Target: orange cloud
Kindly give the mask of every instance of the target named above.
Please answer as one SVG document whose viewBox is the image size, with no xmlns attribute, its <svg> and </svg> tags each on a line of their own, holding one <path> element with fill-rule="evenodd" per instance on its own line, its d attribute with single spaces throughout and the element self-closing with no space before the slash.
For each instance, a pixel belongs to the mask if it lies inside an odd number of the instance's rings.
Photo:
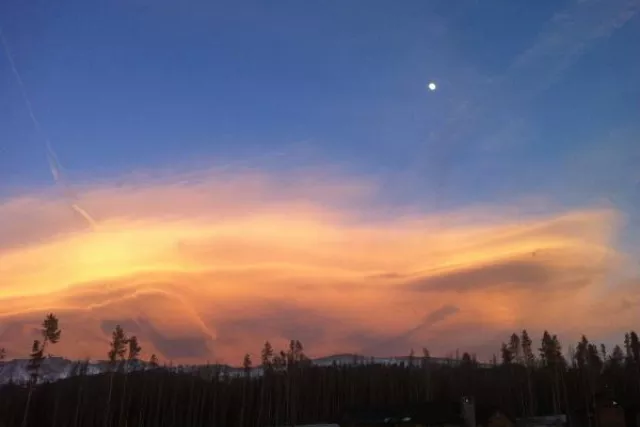
<svg viewBox="0 0 640 427">
<path fill-rule="evenodd" d="M 73 357 L 105 357 L 111 329 L 118 323 L 140 338 L 146 354 L 154 352 L 177 362 L 238 361 L 245 351 L 257 353 L 266 338 L 279 346 L 291 338 L 301 339 L 313 356 L 336 352 L 364 351 L 376 354 L 407 353 L 410 347 L 428 347 L 440 355 L 456 348 L 494 346 L 501 333 L 526 327 L 536 331 L 544 327 L 574 335 L 593 324 L 590 314 L 596 301 L 602 302 L 608 272 L 621 259 L 611 245 L 618 221 L 617 213 L 607 210 L 572 210 L 525 218 L 500 207 L 470 208 L 448 213 L 428 214 L 407 210 L 387 219 L 363 214 L 375 208 L 375 186 L 343 177 L 329 179 L 319 171 L 278 176 L 249 172 L 206 171 L 199 173 L 127 177 L 127 185 L 105 182 L 76 188 L 78 203 L 96 218 L 97 228 L 91 228 L 62 200 L 45 191 L 7 199 L 0 206 L 0 342 L 14 358 L 26 354 L 44 312 L 59 313 L 65 336 L 55 352 Z M 612 330 L 627 325 L 608 323 Z"/>
</svg>

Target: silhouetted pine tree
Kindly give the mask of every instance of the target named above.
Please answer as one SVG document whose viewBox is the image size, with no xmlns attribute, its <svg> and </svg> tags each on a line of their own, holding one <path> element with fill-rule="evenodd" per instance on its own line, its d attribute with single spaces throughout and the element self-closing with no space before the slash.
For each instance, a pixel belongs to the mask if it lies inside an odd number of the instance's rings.
<svg viewBox="0 0 640 427">
<path fill-rule="evenodd" d="M 126 360 L 124 363 L 124 371 L 125 375 L 123 381 L 123 387 L 120 405 L 119 420 L 119 425 L 122 425 L 124 418 L 127 390 L 128 375 L 129 369 L 136 369 L 138 357 L 142 349 L 138 342 L 137 338 L 135 335 L 125 339 L 124 342 L 128 349 Z"/>
<path fill-rule="evenodd" d="M 502 342 L 501 351 L 502 363 L 506 365 L 512 363 L 513 359 L 513 354 L 511 350 L 507 344 L 503 343 Z"/>
<path fill-rule="evenodd" d="M 38 340 L 34 340 L 28 366 L 30 374 L 29 390 L 23 416 L 22 427 L 26 426 L 28 418 L 33 390 L 38 381 L 40 369 L 44 358 L 45 350 L 48 344 L 54 344 L 58 343 L 61 337 L 61 331 L 57 317 L 53 313 L 49 313 L 44 320 L 40 332 L 42 336 L 42 341 Z"/>
<path fill-rule="evenodd" d="M 243 361 L 242 365 L 245 376 L 249 376 L 251 372 L 252 364 L 252 362 L 251 357 L 249 353 L 246 353 L 243 359 Z"/>
<path fill-rule="evenodd" d="M 152 369 L 154 369 L 158 367 L 158 359 L 156 355 L 154 354 L 153 353 L 150 357 L 148 364 L 148 366 Z"/>
<path fill-rule="evenodd" d="M 264 369 L 269 369 L 272 365 L 273 364 L 274 352 L 272 347 L 269 341 L 266 341 L 263 348 L 261 352 L 261 363 Z"/>
<path fill-rule="evenodd" d="M 518 363 L 522 363 L 521 354 L 521 344 L 520 337 L 515 333 L 513 333 L 510 338 L 508 346 L 510 352 L 512 356 L 512 360 Z"/>
<path fill-rule="evenodd" d="M 534 399 L 534 391 L 535 386 L 533 382 L 532 372 L 535 366 L 535 356 L 532 349 L 532 342 L 526 330 L 522 330 L 520 344 L 521 345 L 523 362 L 526 370 L 526 383 L 528 398 L 528 402 L 526 414 L 532 417 L 536 412 L 536 403 Z"/>
<path fill-rule="evenodd" d="M 104 421 L 105 427 L 109 425 L 111 416 L 111 403 L 113 391 L 113 384 L 115 372 L 119 361 L 119 366 L 124 366 L 124 362 L 128 340 L 124 331 L 120 325 L 117 325 L 112 333 L 112 340 L 110 343 L 110 349 L 108 353 L 109 369 L 109 382 L 106 411 Z"/>
</svg>

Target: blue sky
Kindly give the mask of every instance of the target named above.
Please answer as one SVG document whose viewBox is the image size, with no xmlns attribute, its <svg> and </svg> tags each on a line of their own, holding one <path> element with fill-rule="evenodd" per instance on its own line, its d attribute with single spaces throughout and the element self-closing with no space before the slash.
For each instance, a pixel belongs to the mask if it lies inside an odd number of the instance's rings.
<svg viewBox="0 0 640 427">
<path fill-rule="evenodd" d="M 521 194 L 535 194 L 563 204 L 591 203 L 615 194 L 617 205 L 632 213 L 640 196 L 637 173 L 640 99 L 640 59 L 629 41 L 640 39 L 640 23 L 634 1 L 487 1 L 410 1 L 392 6 L 383 1 L 317 2 L 226 2 L 114 1 L 106 5 L 97 1 L 31 2 L 10 0 L 0 5 L 0 15 L 5 37 L 23 79 L 37 117 L 72 180 L 110 176 L 133 170 L 213 159 L 219 162 L 254 162 L 271 169 L 330 162 L 351 172 L 372 176 L 383 186 L 383 197 L 395 202 L 432 203 L 434 198 L 445 206 L 506 201 Z M 4 54 L 0 63 L 0 135 L 0 188 L 51 184 L 42 136 L 34 129 Z M 425 90 L 429 80 L 439 84 L 436 93 Z"/>
</svg>

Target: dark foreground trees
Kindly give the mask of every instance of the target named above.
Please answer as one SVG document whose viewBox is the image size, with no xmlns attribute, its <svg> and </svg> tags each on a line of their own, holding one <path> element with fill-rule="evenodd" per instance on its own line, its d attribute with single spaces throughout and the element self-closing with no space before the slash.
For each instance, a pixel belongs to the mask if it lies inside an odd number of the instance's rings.
<svg viewBox="0 0 640 427">
<path fill-rule="evenodd" d="M 293 339 L 286 350 L 277 351 L 267 341 L 260 353 L 258 371 L 254 371 L 252 357 L 246 354 L 242 368 L 233 369 L 217 365 L 192 369 L 165 369 L 157 367 L 157 357 L 152 357 L 153 363 L 137 363 L 140 347 L 134 337 L 129 338 L 121 328 L 115 328 L 112 339 L 110 357 L 112 369 L 105 374 L 88 376 L 86 366 L 80 364 L 73 377 L 50 384 L 43 384 L 32 389 L 28 426 L 74 427 L 175 426 L 219 426 L 242 427 L 312 423 L 321 421 L 339 422 L 345 410 L 355 407 L 361 408 L 433 401 L 452 402 L 464 395 L 474 395 L 477 404 L 497 407 L 514 416 L 557 413 L 566 413 L 580 418 L 583 426 L 604 427 L 593 414 L 599 406 L 616 402 L 629 408 L 640 401 L 640 344 L 636 333 L 627 333 L 624 345 L 609 351 L 583 337 L 574 346 L 570 358 L 565 358 L 558 337 L 546 331 L 536 345 L 525 331 L 510 336 L 501 351 L 502 363 L 480 364 L 471 353 L 463 353 L 460 360 L 445 361 L 433 358 L 425 348 L 420 356 L 413 353 L 402 363 L 395 365 L 372 364 L 355 356 L 356 365 L 316 367 L 310 363 L 300 342 Z M 0 426 L 19 426 L 23 420 L 22 410 L 29 398 L 29 388 L 17 385 L 0 387 Z M 140 368 L 129 369 L 129 364 Z"/>
</svg>

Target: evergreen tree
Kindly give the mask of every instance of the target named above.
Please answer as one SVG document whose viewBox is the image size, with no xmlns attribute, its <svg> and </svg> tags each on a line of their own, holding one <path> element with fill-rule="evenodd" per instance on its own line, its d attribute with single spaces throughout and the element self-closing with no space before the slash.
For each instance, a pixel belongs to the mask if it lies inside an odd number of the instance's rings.
<svg viewBox="0 0 640 427">
<path fill-rule="evenodd" d="M 5 359 L 6 355 L 6 349 L 4 348 L 0 348 L 0 361 L 3 361 Z"/>
<path fill-rule="evenodd" d="M 138 342 L 138 340 L 136 336 L 135 335 L 130 337 L 127 341 L 128 345 L 128 353 L 127 357 L 128 361 L 136 361 L 142 349 Z"/>
<path fill-rule="evenodd" d="M 592 343 L 587 346 L 587 351 L 586 360 L 589 367 L 592 371 L 599 373 L 603 366 L 603 361 L 600 356 L 597 345 Z"/>
<path fill-rule="evenodd" d="M 462 356 L 461 363 L 464 365 L 469 366 L 473 364 L 474 363 L 474 359 L 473 358 L 468 352 L 464 352 Z"/>
<path fill-rule="evenodd" d="M 59 322 L 57 318 L 53 313 L 49 313 L 42 322 L 42 326 L 40 332 L 43 338 L 42 341 L 38 340 L 34 340 L 31 351 L 29 363 L 27 367 L 30 372 L 31 380 L 34 385 L 37 381 L 40 368 L 44 359 L 45 351 L 48 344 L 54 344 L 58 343 L 61 337 L 61 331 L 59 327 Z"/>
<path fill-rule="evenodd" d="M 269 341 L 266 341 L 263 348 L 261 352 L 261 362 L 262 366 L 266 369 L 270 369 L 272 367 L 274 359 L 274 353 L 273 348 L 270 343 Z"/>
<path fill-rule="evenodd" d="M 114 367 L 119 360 L 124 361 L 127 349 L 128 339 L 124 331 L 120 325 L 117 325 L 112 333 L 112 340 L 110 343 L 110 349 L 108 353 L 108 359 L 112 368 Z"/>
<path fill-rule="evenodd" d="M 631 356 L 630 358 L 631 362 L 632 371 L 635 377 L 635 383 L 633 387 L 636 391 L 635 395 L 638 402 L 640 402 L 640 341 L 638 335 L 634 330 L 629 333 L 629 344 Z"/>
<path fill-rule="evenodd" d="M 61 332 L 62 332 L 59 328 L 59 320 L 53 313 L 49 313 L 46 317 L 42 324 L 42 328 L 41 332 L 43 337 L 43 352 L 47 345 L 48 344 L 54 344 L 58 343 L 61 337 Z"/>
<path fill-rule="evenodd" d="M 38 380 L 39 372 L 44 356 L 44 345 L 38 340 L 34 340 L 33 344 L 27 369 L 30 373 L 29 388 L 27 396 L 27 400 L 24 411 L 22 423 L 22 427 L 26 427 L 29 414 L 33 390 Z"/>
<path fill-rule="evenodd" d="M 49 313 L 45 318 L 42 324 L 41 333 L 43 340 L 34 340 L 30 356 L 30 360 L 27 368 L 30 373 L 29 389 L 23 417 L 22 426 L 26 427 L 28 418 L 32 395 L 34 387 L 38 380 L 40 368 L 44 359 L 45 350 L 48 344 L 54 344 L 58 343 L 61 337 L 61 331 L 58 319 L 53 313 Z"/>
<path fill-rule="evenodd" d="M 135 335 L 124 339 L 125 345 L 128 345 L 128 352 L 126 360 L 124 363 L 124 372 L 127 373 L 129 372 L 130 364 L 132 362 L 136 362 L 141 351 L 141 347 L 138 343 L 137 337 Z M 127 389 L 128 375 L 125 375 L 123 383 L 122 395 L 120 405 L 120 410 L 119 414 L 120 419 L 118 424 L 122 426 L 125 409 L 126 398 L 127 394 Z M 135 371 L 135 364 L 133 368 Z"/>
<path fill-rule="evenodd" d="M 638 335 L 634 330 L 629 333 L 629 344 L 630 354 L 633 360 L 636 364 L 640 364 L 640 341 Z"/>
<path fill-rule="evenodd" d="M 506 365 L 512 363 L 513 359 L 513 354 L 510 349 L 508 345 L 504 343 L 502 343 L 501 350 L 502 363 Z"/>
<path fill-rule="evenodd" d="M 306 360 L 306 356 L 305 356 L 303 347 L 302 343 L 298 340 L 294 340 L 294 359 L 297 364 Z"/>
<path fill-rule="evenodd" d="M 532 349 L 532 341 L 529 336 L 527 331 L 523 329 L 521 336 L 521 345 L 523 357 L 525 365 L 529 367 L 533 367 L 535 363 L 535 356 Z"/>
<path fill-rule="evenodd" d="M 287 366 L 287 357 L 285 352 L 280 350 L 279 354 L 275 355 L 273 359 L 273 369 L 277 371 L 281 370 Z"/>
<path fill-rule="evenodd" d="M 586 365 L 587 361 L 587 348 L 589 343 L 585 335 L 582 335 L 581 341 L 577 345 L 574 357 L 578 369 L 583 370 Z"/>
<path fill-rule="evenodd" d="M 614 366 L 621 366 L 623 363 L 625 358 L 624 353 L 622 349 L 619 345 L 615 345 L 609 359 L 610 364 Z"/>
<path fill-rule="evenodd" d="M 243 363 L 242 364 L 244 372 L 246 376 L 249 376 L 251 371 L 252 366 L 252 362 L 251 357 L 249 353 L 246 353 L 243 359 Z"/>
<path fill-rule="evenodd" d="M 285 360 L 286 360 L 286 364 L 289 368 L 291 366 L 295 363 L 296 359 L 295 352 L 296 345 L 295 340 L 290 340 L 289 347 L 288 351 L 284 354 Z"/>
<path fill-rule="evenodd" d="M 149 360 L 148 364 L 150 368 L 154 369 L 158 367 L 158 359 L 156 355 L 154 354 L 152 354 Z"/>
<path fill-rule="evenodd" d="M 120 361 L 120 366 L 123 367 L 127 349 L 128 339 L 124 331 L 120 325 L 117 325 L 112 333 L 112 340 L 110 343 L 110 349 L 108 353 L 108 357 L 110 370 L 109 381 L 109 386 L 107 400 L 107 408 L 104 420 L 105 426 L 108 426 L 110 422 L 111 412 L 110 414 L 111 406 L 111 401 L 113 388 L 114 370 L 118 361 Z"/>
<path fill-rule="evenodd" d="M 630 333 L 625 333 L 624 343 L 625 351 L 625 356 L 628 361 L 632 358 L 631 343 Z"/>
<path fill-rule="evenodd" d="M 521 342 L 520 338 L 517 334 L 513 333 L 510 338 L 509 345 L 508 343 L 509 352 L 510 350 L 512 356 L 512 360 L 516 362 L 521 362 Z"/>
<path fill-rule="evenodd" d="M 31 383 L 33 384 L 37 383 L 39 372 L 42 362 L 44 359 L 44 347 L 40 340 L 34 340 L 32 345 L 32 349 L 30 355 L 30 359 L 26 369 L 30 372 Z"/>
<path fill-rule="evenodd" d="M 553 405 L 553 411 L 557 413 L 560 409 L 562 402 L 563 376 L 563 372 L 566 367 L 566 361 L 562 354 L 562 349 L 559 341 L 556 335 L 551 335 L 545 330 L 541 341 L 540 354 L 543 366 L 547 371 L 551 379 L 552 384 L 551 389 L 551 393 Z M 566 393 L 563 395 L 566 397 Z"/>
<path fill-rule="evenodd" d="M 603 362 L 607 360 L 608 356 L 606 347 L 604 343 L 603 343 L 600 345 L 601 359 Z"/>
<path fill-rule="evenodd" d="M 584 405 L 588 413 L 591 418 L 595 417 L 595 397 L 598 387 L 598 379 L 600 376 L 603 364 L 599 354 L 598 347 L 594 344 L 589 342 L 584 334 L 577 346 L 575 355 L 574 356 L 579 376 L 580 385 L 583 392 L 583 397 Z"/>
<path fill-rule="evenodd" d="M 562 354 L 562 349 L 558 339 L 556 335 L 551 336 L 548 331 L 545 330 L 543 334 L 542 344 L 539 350 L 542 361 L 545 366 L 558 367 L 563 366 L 566 362 Z"/>
<path fill-rule="evenodd" d="M 286 362 L 286 365 L 290 367 L 307 361 L 304 351 L 303 346 L 301 342 L 297 340 L 290 340 L 289 347 L 288 351 L 285 353 L 281 351 L 281 355 Z"/>
<path fill-rule="evenodd" d="M 421 364 L 422 368 L 426 369 L 428 366 L 430 358 L 430 354 L 429 350 L 425 347 L 422 348 L 422 353 Z"/>
</svg>

